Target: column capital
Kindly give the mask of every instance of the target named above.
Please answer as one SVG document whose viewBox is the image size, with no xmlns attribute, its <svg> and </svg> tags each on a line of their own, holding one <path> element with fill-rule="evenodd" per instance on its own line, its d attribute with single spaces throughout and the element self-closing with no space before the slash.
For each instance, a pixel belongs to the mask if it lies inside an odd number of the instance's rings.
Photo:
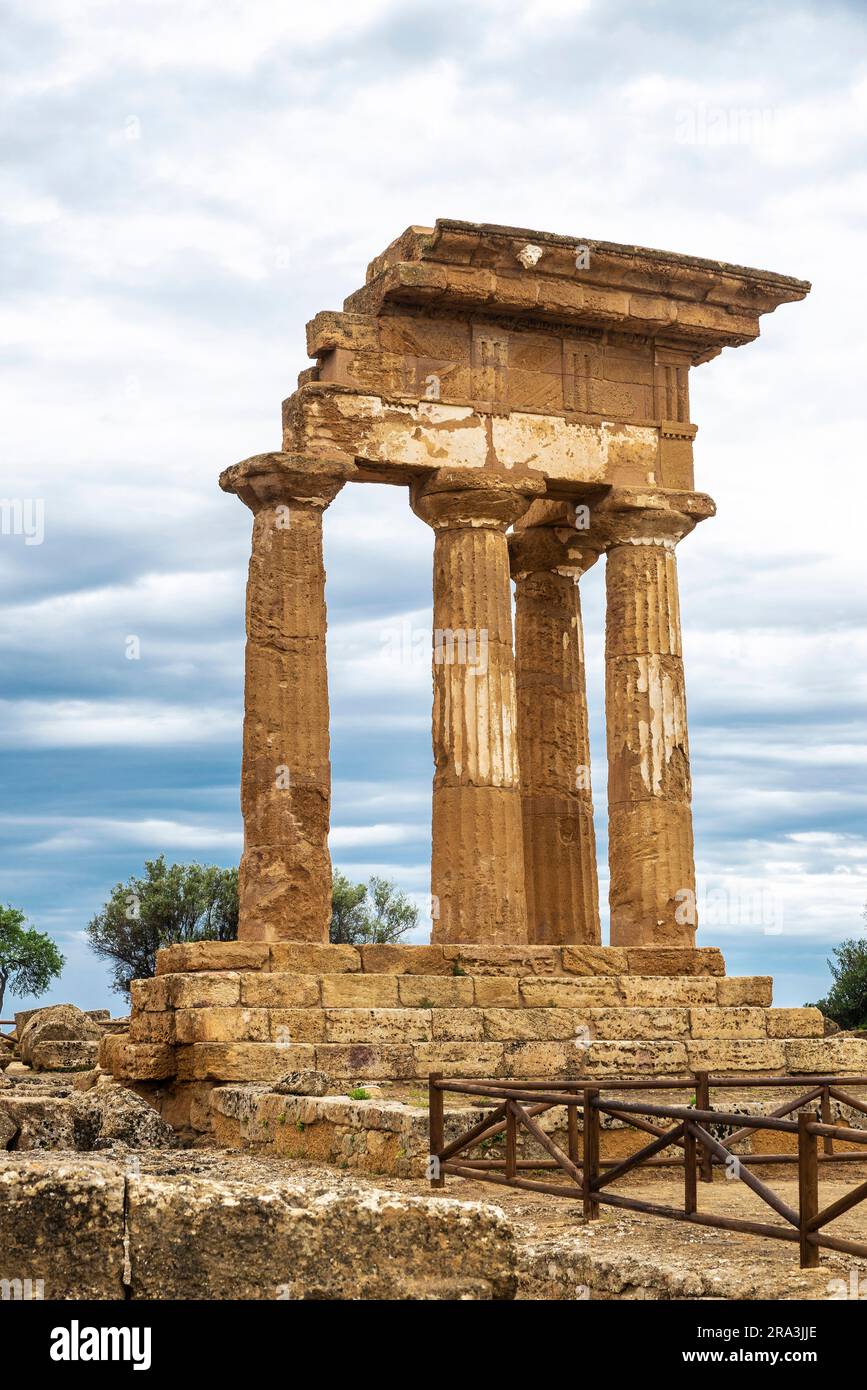
<svg viewBox="0 0 867 1390">
<path fill-rule="evenodd" d="M 653 545 L 672 550 L 679 541 L 693 530 L 699 522 L 715 515 L 716 505 L 706 493 L 681 491 L 661 491 L 633 488 L 615 488 L 593 508 L 593 530 L 606 550 L 625 545 Z"/>
<path fill-rule="evenodd" d="M 512 579 L 518 580 L 535 573 L 554 573 L 577 580 L 594 564 L 605 547 L 594 531 L 577 526 L 577 507 L 572 503 L 546 500 L 535 500 L 524 515 L 515 524 L 513 532 L 508 536 Z"/>
<path fill-rule="evenodd" d="M 331 503 L 342 488 L 357 472 L 354 462 L 347 456 L 338 455 L 321 457 L 295 453 L 271 452 L 251 457 L 223 471 L 218 479 L 222 491 L 237 494 L 254 513 L 265 507 L 283 505 L 303 506 L 322 511 Z"/>
<path fill-rule="evenodd" d="M 410 500 L 413 511 L 436 531 L 483 528 L 504 532 L 526 511 L 533 499 L 543 496 L 546 490 L 544 480 L 528 475 L 517 477 L 480 470 L 444 468 L 412 484 L 410 492 Z"/>
</svg>

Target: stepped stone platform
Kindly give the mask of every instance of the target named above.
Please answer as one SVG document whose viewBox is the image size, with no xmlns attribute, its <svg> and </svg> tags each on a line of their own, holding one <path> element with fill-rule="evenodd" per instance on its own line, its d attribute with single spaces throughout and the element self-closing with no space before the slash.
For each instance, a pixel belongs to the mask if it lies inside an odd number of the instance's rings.
<svg viewBox="0 0 867 1390">
<path fill-rule="evenodd" d="M 424 1080 L 432 1071 L 454 1076 L 522 1078 L 680 1075 L 698 1070 L 775 1074 L 867 1072 L 867 1041 L 850 1038 L 825 1038 L 822 1014 L 814 1008 L 773 1008 L 770 977 L 727 977 L 722 954 L 714 948 L 554 946 L 341 946 L 298 943 L 229 942 L 173 946 L 159 953 L 155 978 L 133 982 L 130 1030 L 102 1039 L 100 1064 L 122 1081 L 184 1084 L 277 1081 L 292 1071 L 323 1071 L 333 1092 L 353 1083 Z"/>
</svg>

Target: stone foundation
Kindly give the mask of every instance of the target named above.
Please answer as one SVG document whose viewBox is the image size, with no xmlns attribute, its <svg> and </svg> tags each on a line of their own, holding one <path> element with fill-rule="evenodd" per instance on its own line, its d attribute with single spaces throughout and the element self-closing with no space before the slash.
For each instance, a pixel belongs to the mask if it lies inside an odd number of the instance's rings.
<svg viewBox="0 0 867 1390">
<path fill-rule="evenodd" d="M 867 1041 L 823 1037 L 823 1018 L 815 1008 L 772 1009 L 769 977 L 726 977 L 721 953 L 715 949 L 566 946 L 321 946 L 313 944 L 232 942 L 175 946 L 159 953 L 156 978 L 133 982 L 130 1031 L 102 1039 L 100 1064 L 122 1081 L 187 1083 L 275 1082 L 291 1071 L 314 1070 L 325 1073 L 331 1090 L 344 1090 L 353 1083 L 422 1081 L 433 1071 L 452 1076 L 521 1078 L 679 1075 L 699 1070 L 770 1073 L 867 1072 Z"/>
</svg>

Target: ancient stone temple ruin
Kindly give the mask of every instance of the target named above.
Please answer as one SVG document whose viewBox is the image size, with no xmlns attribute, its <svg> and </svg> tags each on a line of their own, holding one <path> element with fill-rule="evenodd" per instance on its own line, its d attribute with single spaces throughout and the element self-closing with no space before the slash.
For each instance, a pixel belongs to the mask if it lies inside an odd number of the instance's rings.
<svg viewBox="0 0 867 1390">
<path fill-rule="evenodd" d="M 666 252 L 487 225 L 440 220 L 433 229 L 411 227 L 370 264 L 364 287 L 308 324 L 309 367 L 284 405 L 282 450 L 255 456 L 224 471 L 219 485 L 243 500 L 254 516 L 248 586 L 242 801 L 241 917 L 238 942 L 173 947 L 161 953 L 157 978 L 135 984 L 130 1032 L 105 1040 L 102 1061 L 119 1076 L 182 1088 L 190 1083 L 272 1080 L 295 1068 L 317 1068 L 338 1088 L 351 1081 L 423 1078 L 433 1069 L 460 1076 L 530 1077 L 676 1073 L 703 1068 L 776 1072 L 866 1070 L 863 1042 L 825 1039 L 818 1010 L 772 1008 L 769 978 L 727 978 L 719 950 L 695 944 L 697 923 L 688 736 L 676 554 L 678 544 L 715 511 L 711 497 L 695 489 L 689 370 L 758 337 L 760 316 L 808 294 L 809 284 L 785 276 Z M 343 487 L 405 486 L 409 506 L 433 531 L 433 687 L 432 940 L 429 946 L 330 946 L 331 870 L 328 848 L 330 782 L 323 513 Z M 604 555 L 607 594 L 605 653 L 611 935 L 601 941 L 591 775 L 580 596 L 582 575 Z"/>
</svg>

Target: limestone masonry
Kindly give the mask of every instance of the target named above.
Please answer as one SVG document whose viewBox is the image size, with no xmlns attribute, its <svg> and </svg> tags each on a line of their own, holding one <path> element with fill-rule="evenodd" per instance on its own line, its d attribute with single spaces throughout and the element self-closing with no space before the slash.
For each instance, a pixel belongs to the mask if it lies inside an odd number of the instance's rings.
<svg viewBox="0 0 867 1390">
<path fill-rule="evenodd" d="M 760 316 L 808 294 L 809 283 L 768 272 L 641 248 L 486 225 L 439 220 L 434 229 L 411 227 L 369 265 L 365 287 L 308 324 L 309 367 L 284 406 L 282 451 L 257 455 L 225 471 L 219 481 L 254 513 L 248 586 L 240 940 L 162 952 L 157 979 L 134 985 L 131 1030 L 102 1041 L 102 1063 L 125 1079 L 174 1085 L 273 1080 L 292 1070 L 323 1070 L 336 1088 L 351 1080 L 424 1078 L 430 1070 L 477 1076 L 612 1075 L 626 1072 L 867 1070 L 864 1042 L 822 1039 L 823 1021 L 815 1009 L 771 1009 L 770 980 L 728 980 L 718 951 L 698 948 L 688 735 L 675 547 L 715 510 L 712 498 L 694 488 L 689 369 L 758 337 Z M 346 949 L 327 945 L 331 898 L 329 721 L 322 527 L 323 512 L 347 483 L 404 486 L 410 507 L 434 532 L 432 945 Z M 579 578 L 604 555 L 607 592 L 605 651 L 611 944 L 601 946 Z"/>
</svg>

